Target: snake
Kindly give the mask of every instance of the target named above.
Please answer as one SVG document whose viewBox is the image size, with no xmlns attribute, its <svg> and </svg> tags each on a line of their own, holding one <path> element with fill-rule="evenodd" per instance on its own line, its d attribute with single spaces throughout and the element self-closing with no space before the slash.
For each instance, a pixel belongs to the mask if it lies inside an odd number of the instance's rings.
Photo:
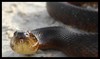
<svg viewBox="0 0 100 59">
<path fill-rule="evenodd" d="M 10 43 L 10 47 L 13 48 L 11 49 L 17 53 L 22 54 L 23 54 L 27 55 L 36 53 L 39 49 L 44 50 L 48 49 L 52 49 L 61 51 L 67 55 L 67 56 L 72 57 L 98 57 L 98 35 L 97 31 L 96 33 L 79 33 L 70 31 L 68 28 L 60 26 L 51 26 L 53 27 L 48 27 L 40 28 L 29 31 L 15 31 L 13 37 L 12 36 Z"/>
</svg>

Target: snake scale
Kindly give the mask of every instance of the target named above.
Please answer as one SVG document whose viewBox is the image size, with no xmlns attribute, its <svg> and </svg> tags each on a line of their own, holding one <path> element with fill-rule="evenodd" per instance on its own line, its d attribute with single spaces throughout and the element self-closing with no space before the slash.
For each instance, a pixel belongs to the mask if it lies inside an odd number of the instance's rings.
<svg viewBox="0 0 100 59">
<path fill-rule="evenodd" d="M 39 28 L 31 31 L 27 33 L 22 31 L 17 31 L 15 32 L 10 44 L 12 49 L 18 53 L 22 52 L 22 54 L 31 54 L 35 52 L 33 52 L 34 50 L 37 51 L 39 49 L 54 49 L 62 51 L 62 52 L 71 57 L 98 57 L 98 33 L 76 33 L 69 30 L 67 30 L 69 29 L 64 27 L 58 26 L 55 26 L 51 27 Z M 33 43 L 35 42 L 39 42 L 35 45 Z"/>
<path fill-rule="evenodd" d="M 92 57 L 93 56 L 97 56 L 98 54 L 98 49 L 97 51 L 98 47 L 98 34 L 81 34 L 75 33 L 70 31 L 65 28 L 61 27 L 46 27 L 48 28 L 44 28 L 33 30 L 32 33 L 37 35 L 39 40 L 40 40 L 42 47 L 41 45 L 40 49 L 46 49 L 44 48 L 51 49 L 49 48 L 58 49 L 62 51 L 68 55 L 71 56 L 88 56 Z"/>
</svg>

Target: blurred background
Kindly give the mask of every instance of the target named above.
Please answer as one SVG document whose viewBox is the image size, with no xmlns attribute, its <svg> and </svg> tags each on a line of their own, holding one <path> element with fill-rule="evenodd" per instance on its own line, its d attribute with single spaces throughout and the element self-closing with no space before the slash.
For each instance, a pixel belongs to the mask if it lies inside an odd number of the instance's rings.
<svg viewBox="0 0 100 59">
<path fill-rule="evenodd" d="M 64 24 L 60 23 L 62 22 L 56 21 L 51 17 L 48 15 L 46 8 L 46 2 L 2 2 L 2 57 L 66 57 L 63 53 L 59 51 L 51 50 L 44 51 L 40 50 L 35 54 L 31 56 L 26 56 L 15 53 L 10 47 L 10 38 L 9 40 L 7 32 L 11 31 L 22 30 L 26 30 L 24 31 L 29 30 L 33 30 L 37 28 L 39 28 L 51 26 L 64 26 Z"/>
</svg>

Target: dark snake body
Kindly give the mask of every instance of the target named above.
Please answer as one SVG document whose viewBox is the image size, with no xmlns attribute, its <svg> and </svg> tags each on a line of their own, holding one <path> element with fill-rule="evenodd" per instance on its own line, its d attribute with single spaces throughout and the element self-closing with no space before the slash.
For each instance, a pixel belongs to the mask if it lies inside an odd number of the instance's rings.
<svg viewBox="0 0 100 59">
<path fill-rule="evenodd" d="M 92 33 L 79 33 L 73 32 L 69 30 L 66 28 L 57 26 L 51 27 L 47 27 L 38 29 L 31 31 L 33 34 L 34 35 L 38 38 L 39 44 L 40 45 L 39 48 L 42 49 L 53 49 L 60 50 L 66 54 L 67 55 L 73 57 L 71 56 L 78 57 L 98 57 L 98 32 L 97 34 L 98 30 L 98 16 L 97 12 L 95 12 L 91 11 L 87 12 L 89 10 L 85 10 L 81 11 L 83 10 L 78 8 L 73 8 L 73 6 L 67 3 L 66 5 L 64 2 L 64 4 L 56 2 L 55 4 L 54 2 L 52 3 L 48 2 L 47 5 L 47 10 L 49 13 L 53 18 L 62 22 L 65 24 L 81 29 L 87 30 L 89 32 L 94 32 L 94 34 Z M 77 11 L 79 12 L 76 12 Z"/>
<path fill-rule="evenodd" d="M 58 26 L 54 27 L 49 27 L 37 29 L 32 31 L 32 33 L 36 35 L 39 41 L 40 45 L 40 49 L 55 49 L 60 50 L 69 56 L 74 56 L 77 57 L 75 56 L 82 57 L 97 57 L 98 55 L 98 34 L 90 34 L 82 33 L 84 34 L 80 33 L 75 33 L 70 31 L 66 28 L 62 27 L 56 27 Z"/>
<path fill-rule="evenodd" d="M 96 11 L 94 11 L 90 9 L 90 10 L 76 6 L 74 5 L 77 4 L 75 5 L 79 4 L 79 5 L 83 3 L 86 3 L 84 2 L 47 2 L 46 7 L 48 12 L 50 16 L 54 18 L 55 20 L 60 21 L 65 24 L 68 25 L 72 26 L 76 28 L 84 30 L 88 32 L 98 32 L 98 12 Z"/>
</svg>

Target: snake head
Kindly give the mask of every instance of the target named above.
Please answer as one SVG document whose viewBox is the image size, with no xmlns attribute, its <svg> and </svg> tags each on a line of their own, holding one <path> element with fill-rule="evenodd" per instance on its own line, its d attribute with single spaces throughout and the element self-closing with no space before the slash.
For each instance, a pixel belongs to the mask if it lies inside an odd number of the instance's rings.
<svg viewBox="0 0 100 59">
<path fill-rule="evenodd" d="M 35 38 L 35 34 L 34 36 L 30 31 L 25 32 L 21 31 L 15 31 L 13 35 L 13 37 L 10 42 L 10 46 L 12 49 L 14 51 L 20 54 L 22 54 L 29 55 L 34 53 L 38 50 L 39 44 L 39 43 L 36 37 Z"/>
</svg>

